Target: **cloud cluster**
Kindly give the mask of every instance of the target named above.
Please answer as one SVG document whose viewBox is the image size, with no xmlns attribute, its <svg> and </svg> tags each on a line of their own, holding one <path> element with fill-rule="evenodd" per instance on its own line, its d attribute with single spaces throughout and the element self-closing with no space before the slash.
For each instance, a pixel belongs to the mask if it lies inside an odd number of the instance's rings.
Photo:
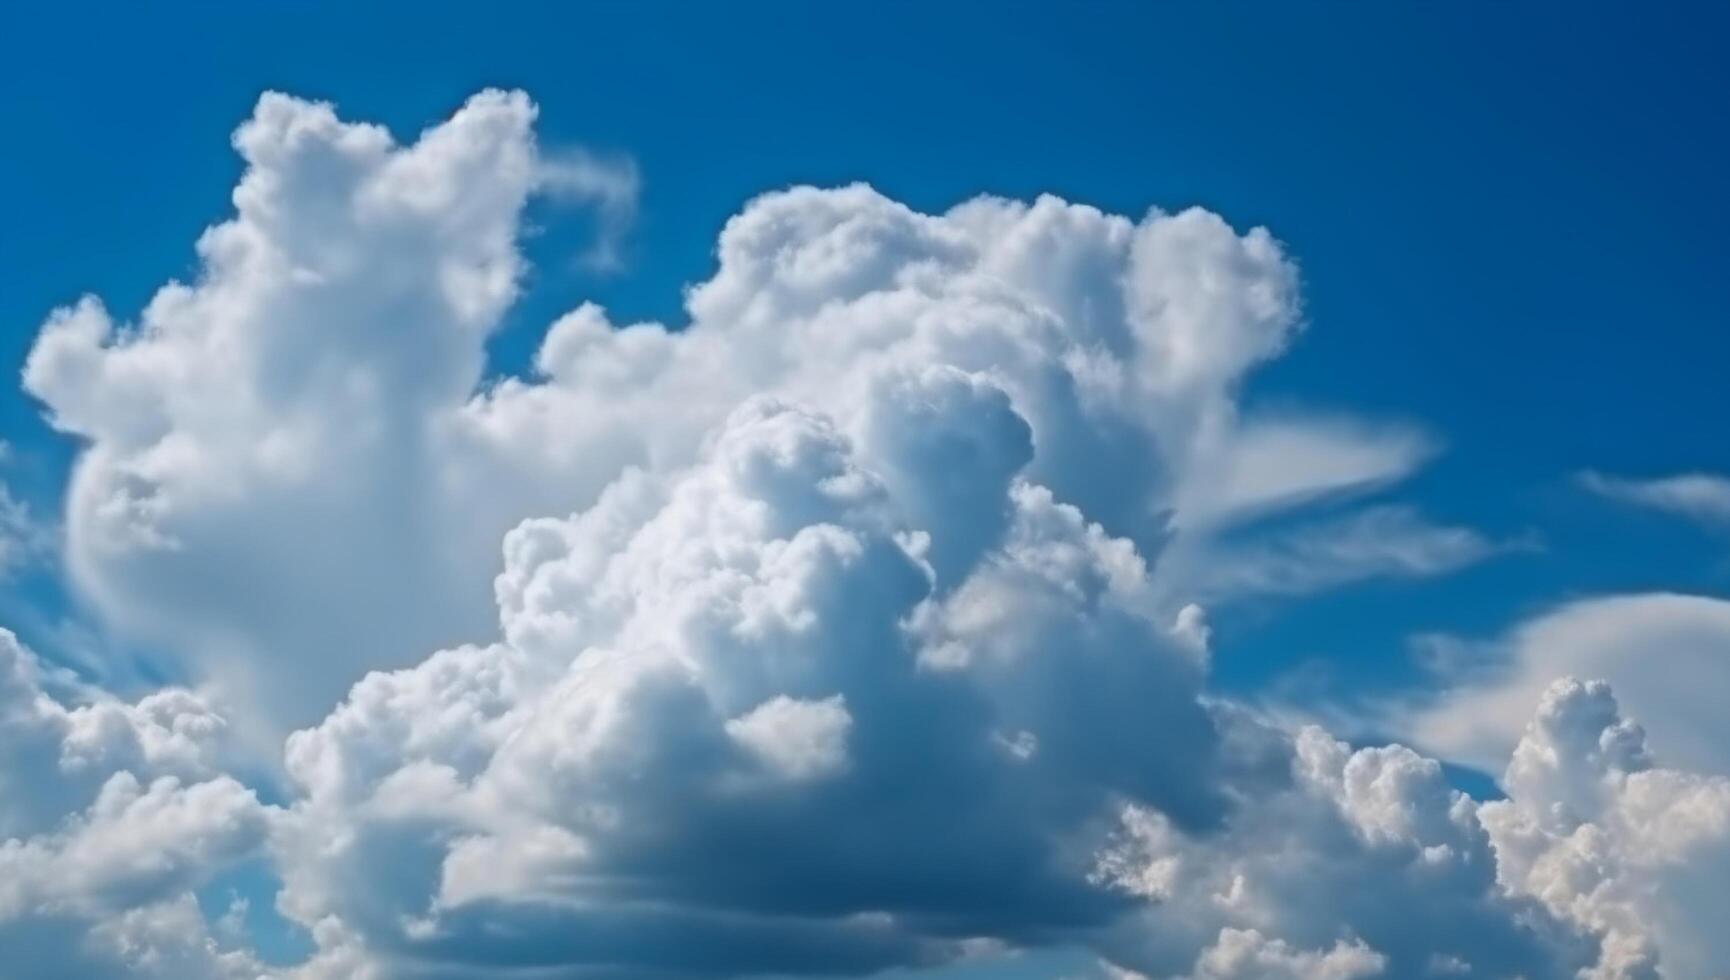
<svg viewBox="0 0 1730 980">
<path fill-rule="evenodd" d="M 1137 805 L 1126 807 L 1116 840 L 1100 852 L 1099 878 L 1150 900 L 1149 907 L 1116 928 L 1116 955 L 1150 976 L 1179 976 L 1197 947 L 1195 976 L 1282 975 L 1275 962 L 1299 964 L 1324 976 L 1568 976 L 1593 958 L 1589 942 L 1497 883 L 1497 853 L 1479 819 L 1478 805 L 1447 785 L 1439 764 L 1399 746 L 1352 750 L 1313 726 L 1291 738 L 1261 732 L 1280 757 L 1280 777 L 1252 787 L 1218 833 L 1199 835 L 1178 833 L 1167 818 Z M 1219 968 L 1225 962 L 1243 962 L 1238 974 Z"/>
<path fill-rule="evenodd" d="M 283 883 L 275 904 L 316 946 L 295 978 L 816 976 L 945 963 L 984 948 L 1083 945 L 1124 971 L 1157 977 L 1634 976 L 1721 962 L 1697 919 L 1640 905 L 1667 847 L 1722 860 L 1719 783 L 1612 759 L 1520 748 L 1505 803 L 1480 805 L 1449 788 L 1439 764 L 1400 747 L 1354 749 L 1313 728 L 1293 733 L 1206 691 L 1209 626 L 1197 600 L 1322 588 L 1371 575 L 1439 574 L 1495 550 L 1469 529 L 1432 526 L 1414 508 L 1349 500 L 1399 481 L 1434 450 L 1410 427 L 1317 415 L 1245 416 L 1236 397 L 1247 372 L 1282 351 L 1300 325 L 1295 270 L 1271 236 L 1197 209 L 1133 220 L 1057 200 L 977 199 L 931 216 L 859 187 L 787 190 L 751 201 L 721 232 L 714 276 L 689 290 L 687 325 L 617 324 L 585 305 L 550 326 L 529 377 L 483 382 L 485 342 L 517 292 L 521 211 L 532 193 L 570 191 L 532 137 L 533 108 L 521 94 L 485 93 L 408 146 L 319 105 L 268 95 L 235 140 L 247 163 L 233 219 L 205 233 L 198 281 L 165 287 L 132 326 L 87 300 L 49 319 L 24 372 L 56 425 L 87 440 L 67 505 L 68 559 L 77 584 L 116 631 L 185 655 L 181 669 L 235 709 L 232 725 L 187 691 L 66 706 L 15 643 L 0 684 L 9 736 L 0 759 L 0 914 L 41 918 L 120 964 L 86 972 L 188 976 L 266 972 L 248 951 L 217 940 L 187 890 L 262 848 Z M 221 767 L 227 730 L 256 747 L 287 728 L 282 805 L 265 806 Z M 1617 850 L 1605 887 L 1582 890 L 1556 854 L 1597 833 Z M 1637 807 L 1665 792 L 1698 817 L 1659 836 L 1638 834 Z M 1540 714 L 1542 732 L 1579 731 L 1572 708 Z M 1317 519 L 1303 508 L 1325 498 L 1346 513 Z M 1700 897 L 1726 878 L 1686 879 Z"/>
<path fill-rule="evenodd" d="M 1662 768 L 1649 757 L 1641 727 L 1623 718 L 1607 684 L 1564 680 L 1548 689 L 1514 754 L 1505 778 L 1509 800 L 1483 805 L 1482 818 L 1496 846 L 1501 876 L 1511 889 L 1538 898 L 1557 915 L 1603 936 L 1603 959 L 1587 975 L 1594 978 L 1704 977 L 1721 975 L 1730 961 L 1730 940 L 1720 925 L 1730 874 L 1730 779 Z"/>
<path fill-rule="evenodd" d="M 1265 960 L 1357 970 L 1386 962 L 1400 976 L 1446 961 L 1488 975 L 1563 976 L 1589 959 L 1589 942 L 1498 888 L 1495 859 L 1471 801 L 1447 787 L 1438 765 L 1403 749 L 1351 750 L 1314 729 L 1295 737 L 1201 697 L 1206 652 L 1158 617 L 1148 566 L 1130 540 L 1111 536 L 1048 491 L 987 464 L 973 474 L 931 471 L 904 492 L 927 496 L 963 481 L 1005 511 L 990 548 L 971 550 L 952 588 L 930 560 L 945 523 L 912 530 L 868 451 L 823 417 L 781 402 L 750 399 L 707 441 L 698 463 L 675 476 L 628 478 L 572 519 L 528 521 L 509 536 L 499 590 L 503 643 L 445 651 L 417 669 L 370 676 L 327 721 L 290 739 L 289 767 L 305 794 L 286 819 L 287 907 L 303 922 L 342 922 L 349 941 L 406 961 L 461 958 L 471 971 L 526 961 L 597 976 L 855 972 L 956 957 L 979 939 L 1022 945 L 1083 940 L 1133 970 L 1227 976 Z M 923 418 L 922 430 L 979 425 L 1025 448 L 1006 401 L 943 370 L 914 392 L 891 387 L 893 405 L 948 406 Z"/>
<path fill-rule="evenodd" d="M 1132 221 L 1047 197 L 1031 204 L 981 197 L 940 215 L 918 214 L 863 187 L 791 190 L 755 200 L 722 231 L 715 276 L 690 291 L 688 326 L 615 325 L 590 305 L 553 324 L 535 359 L 537 376 L 482 385 L 486 342 L 518 290 L 522 210 L 530 195 L 577 196 L 614 215 L 627 210 L 635 179 L 606 177 L 593 159 L 537 147 L 526 97 L 489 91 L 407 146 L 377 127 L 341 122 L 330 107 L 267 94 L 234 139 L 247 168 L 234 194 L 235 215 L 200 238 L 197 279 L 163 287 L 134 324 L 117 323 L 95 298 L 57 312 L 42 329 L 23 376 L 56 427 L 85 439 L 67 506 L 67 562 L 78 586 L 115 630 L 190 661 L 181 668 L 247 706 L 244 723 L 280 731 L 313 721 L 366 669 L 410 664 L 428 649 L 487 636 L 498 540 L 522 519 L 587 507 L 630 466 L 661 472 L 691 463 L 703 438 L 748 396 L 773 393 L 854 426 L 879 398 L 868 391 L 942 366 L 995 386 L 1027 429 L 1026 476 L 1146 547 L 1173 533 L 1204 562 L 1207 532 L 1290 505 L 1397 480 L 1431 451 L 1428 439 L 1406 428 L 1330 417 L 1240 417 L 1232 394 L 1245 371 L 1281 351 L 1298 325 L 1295 271 L 1265 230 L 1241 234 L 1201 209 Z M 938 441 L 905 447 L 908 466 L 930 466 L 953 448 Z"/>
<path fill-rule="evenodd" d="M 6 950 L 8 975 L 29 979 L 83 976 L 178 978 L 251 976 L 256 969 L 246 952 L 218 948 L 193 900 L 192 890 L 228 865 L 262 849 L 267 833 L 268 815 L 251 790 L 216 770 L 224 724 L 196 696 L 181 690 L 165 690 L 132 705 L 98 695 L 71 707 L 50 695 L 40 662 L 9 633 L 0 629 L 0 949 Z"/>
</svg>

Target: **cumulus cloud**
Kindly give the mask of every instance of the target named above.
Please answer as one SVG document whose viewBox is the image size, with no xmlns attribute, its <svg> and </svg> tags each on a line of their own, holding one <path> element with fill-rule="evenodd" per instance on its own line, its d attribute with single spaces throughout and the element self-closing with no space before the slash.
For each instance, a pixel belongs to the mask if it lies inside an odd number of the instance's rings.
<svg viewBox="0 0 1730 980">
<path fill-rule="evenodd" d="M 1709 525 L 1730 527 L 1730 478 L 1706 473 L 1688 473 L 1656 478 L 1642 479 L 1609 475 L 1594 471 L 1585 471 L 1577 477 L 1580 485 L 1592 492 L 1613 500 L 1672 513 Z"/>
<path fill-rule="evenodd" d="M 173 978 L 256 976 L 256 964 L 244 950 L 224 950 L 210 937 L 191 892 L 223 867 L 262 849 L 269 817 L 250 789 L 214 770 L 223 721 L 188 691 L 162 691 L 132 705 L 105 698 L 69 707 L 46 693 L 40 662 L 8 632 L 0 629 L 0 949 L 6 950 L 9 975 L 30 978 L 96 976 Z"/>
<path fill-rule="evenodd" d="M 1053 831 L 1082 820 L 1099 793 L 1082 766 L 1128 765 L 1130 754 L 1089 752 L 1112 733 L 1059 711 L 1059 696 L 1110 697 L 1104 689 L 1026 684 L 1052 654 L 973 617 L 952 620 L 930 606 L 935 574 L 893 516 L 893 499 L 826 418 L 758 399 L 736 411 L 693 470 L 663 479 L 631 479 L 574 519 L 531 521 L 511 534 L 499 587 L 504 646 L 443 653 L 421 668 L 368 679 L 327 722 L 290 740 L 290 769 L 308 793 L 293 815 L 287 898 L 298 917 L 349 922 L 368 946 L 418 955 L 462 949 L 477 966 L 533 955 L 597 972 L 710 973 L 856 971 L 950 956 L 977 933 L 1034 931 L 1114 904 L 1065 873 Z M 1045 496 L 1026 494 L 1010 521 L 1033 557 L 1069 554 L 1077 582 L 1055 582 L 1047 569 L 1005 556 L 1000 573 L 1011 581 L 1042 574 L 1023 591 L 1053 628 L 1095 618 L 1086 609 L 1142 574 L 1130 555 Z M 1125 610 L 1112 616 L 1111 640 L 1090 655 L 1153 680 L 1169 669 L 1188 691 L 1189 733 L 1162 716 L 1144 715 L 1142 785 L 1200 821 L 1213 811 L 1193 776 L 1176 786 L 1155 785 L 1161 769 L 1180 770 L 1177 752 L 1206 752 L 1211 736 L 1195 697 L 1193 659 L 1168 650 L 1159 625 Z M 403 887 L 357 890 L 338 883 L 377 871 L 381 841 L 419 841 L 385 877 Z M 922 649 L 961 642 L 978 635 L 979 672 L 922 664 Z M 1041 749 L 1029 761 L 1000 750 L 991 735 L 1040 725 Z M 501 919 L 529 934 L 500 935 Z"/>
<path fill-rule="evenodd" d="M 134 325 L 117 324 L 94 298 L 58 312 L 45 325 L 25 365 L 24 386 L 47 404 L 52 424 L 89 441 L 74 473 L 66 515 L 69 571 L 103 614 L 125 633 L 189 657 L 195 674 L 219 681 L 255 711 L 306 717 L 331 699 L 363 664 L 410 661 L 420 650 L 485 623 L 484 607 L 470 594 L 484 589 L 488 563 L 454 559 L 439 528 L 463 526 L 440 502 L 439 408 L 463 399 L 481 377 L 483 341 L 512 297 L 522 264 L 515 245 L 519 211 L 537 176 L 529 103 L 522 97 L 488 92 L 406 149 L 377 127 L 341 123 L 329 107 L 268 94 L 233 140 L 248 167 L 234 194 L 236 216 L 199 238 L 199 277 L 161 289 Z"/>
<path fill-rule="evenodd" d="M 118 634 L 181 657 L 180 673 L 219 685 L 263 736 L 312 721 L 366 669 L 407 665 L 428 649 L 486 637 L 498 540 L 520 520 L 588 506 L 629 467 L 662 473 L 692 463 L 704 439 L 744 398 L 770 393 L 826 413 L 861 442 L 907 441 L 878 449 L 884 479 L 922 523 L 971 485 L 961 478 L 908 495 L 896 466 L 958 465 L 1017 470 L 1142 546 L 1404 475 L 1430 451 L 1427 437 L 1405 429 L 1316 414 L 1242 421 L 1233 396 L 1245 373 L 1288 345 L 1299 324 L 1295 269 L 1266 230 L 1241 233 L 1201 209 L 1131 220 L 1047 197 L 1030 204 L 982 197 L 935 216 L 915 212 L 862 187 L 790 190 L 756 199 L 721 232 L 716 274 L 689 290 L 689 325 L 616 324 L 588 305 L 553 324 L 534 361 L 536 375 L 482 386 L 486 342 L 519 290 L 523 208 L 535 194 L 591 203 L 610 229 L 627 220 L 637 192 L 632 168 L 576 151 L 542 152 L 533 137 L 534 108 L 521 93 L 485 92 L 406 145 L 379 127 L 341 121 L 330 106 L 267 94 L 233 140 L 246 165 L 231 217 L 200 237 L 196 278 L 164 286 L 133 323 L 119 322 L 93 297 L 56 312 L 42 328 L 23 375 L 56 427 L 83 439 L 66 511 L 67 562 L 77 587 Z M 972 530 L 932 538 L 937 574 L 987 541 L 1003 514 L 948 511 Z M 952 412 L 953 431 L 926 430 L 923 418 L 952 398 L 998 400 L 976 419 Z M 1011 440 L 974 426 L 1010 426 Z"/>
<path fill-rule="evenodd" d="M 1730 602 L 1707 596 L 1655 593 L 1581 599 L 1541 614 L 1489 644 L 1468 644 L 1442 667 L 1443 694 L 1396 710 L 1387 725 L 1430 750 L 1495 772 L 1507 760 L 1552 679 L 1570 674 L 1609 680 L 1622 703 L 1645 724 L 1655 750 L 1667 760 L 1688 769 L 1730 776 L 1730 719 L 1723 710 L 1722 693 L 1730 688 Z"/>
<path fill-rule="evenodd" d="M 981 939 L 1015 946 L 1079 940 L 1148 975 L 1249 976 L 1260 968 L 1410 975 L 1443 961 L 1491 975 L 1566 976 L 1592 959 L 1590 935 L 1499 889 L 1493 852 L 1471 801 L 1447 787 L 1439 765 L 1400 748 L 1352 750 L 1315 729 L 1296 737 L 1201 696 L 1206 654 L 1175 623 L 1156 617 L 1149 567 L 1130 539 L 1114 537 L 1043 487 L 986 468 L 1009 513 L 999 537 L 946 589 L 866 450 L 823 417 L 781 402 L 753 398 L 732 414 L 689 469 L 662 477 L 630 476 L 571 519 L 528 521 L 510 534 L 498 587 L 503 642 L 445 651 L 416 668 L 368 677 L 327 721 L 290 739 L 289 768 L 305 794 L 283 821 L 284 907 L 304 923 L 341 923 L 344 944 L 388 963 L 460 962 L 471 974 L 531 964 L 594 976 L 855 972 L 962 957 Z"/>
<path fill-rule="evenodd" d="M 1398 746 L 1353 750 L 1312 726 L 1290 738 L 1257 732 L 1278 769 L 1215 834 L 1179 834 L 1164 816 L 1133 805 L 1125 809 L 1116 840 L 1099 852 L 1097 879 L 1148 899 L 1148 907 L 1118 925 L 1106 947 L 1148 976 L 1194 976 L 1285 975 L 1305 969 L 1340 971 L 1343 976 L 1568 976 L 1592 960 L 1591 944 L 1496 884 L 1496 853 L 1477 816 L 1477 804 L 1447 786 L 1439 764 Z"/>
<path fill-rule="evenodd" d="M 0 661 L 8 738 L 0 746 L 12 908 L 124 959 L 97 972 L 225 976 L 268 971 L 199 915 L 187 890 L 261 846 L 283 884 L 275 905 L 316 947 L 294 978 L 716 977 L 847 974 L 951 962 L 993 950 L 1077 945 L 1142 976 L 1617 976 L 1631 947 L 1642 962 L 1711 963 L 1715 950 L 1685 915 L 1643 933 L 1637 915 L 1582 908 L 1502 853 L 1549 846 L 1515 819 L 1450 789 L 1439 764 L 1400 747 L 1351 747 L 1314 728 L 1293 733 L 1206 691 L 1209 629 L 1198 598 L 1243 591 L 1302 591 L 1369 575 L 1441 573 L 1492 546 L 1398 505 L 1372 505 L 1292 538 L 1260 525 L 1269 515 L 1393 484 L 1432 450 L 1415 430 L 1314 414 L 1244 419 L 1236 395 L 1248 373 L 1289 345 L 1300 325 L 1294 268 L 1272 236 L 1198 209 L 1129 219 L 1047 197 L 1027 203 L 985 197 L 924 215 L 864 187 L 784 190 L 752 201 L 721 231 L 715 274 L 687 293 L 688 324 L 618 324 L 586 305 L 551 325 L 528 376 L 481 385 L 485 343 L 518 288 L 520 215 L 531 194 L 559 192 L 523 95 L 487 92 L 407 145 L 321 105 L 268 95 L 235 138 L 246 164 L 233 219 L 205 233 L 196 282 L 166 286 L 131 326 L 88 299 L 49 318 L 24 373 L 55 425 L 86 440 L 68 503 L 68 557 L 76 582 L 113 629 L 178 652 L 204 689 L 69 706 L 47 695 L 27 654 Z M 222 768 L 223 741 L 288 727 L 283 805 L 267 808 Z M 1249 584 L 1209 585 L 1205 556 L 1265 555 Z M 1580 779 L 1508 779 L 1538 810 Z M 1703 854 L 1717 845 L 1709 818 L 1683 836 Z"/>
<path fill-rule="evenodd" d="M 1381 975 L 1386 960 L 1360 943 L 1337 942 L 1332 948 L 1321 952 L 1293 950 L 1281 940 L 1268 940 L 1255 930 L 1222 930 L 1219 942 L 1204 952 L 1197 965 L 1196 980 L 1229 980 L 1235 978 L 1266 980 L 1348 980 Z"/>
<path fill-rule="evenodd" d="M 1499 874 L 1512 890 L 1536 897 L 1556 914 L 1604 936 L 1602 960 L 1587 975 L 1594 978 L 1703 977 L 1722 975 L 1730 962 L 1730 942 L 1720 924 L 1730 891 L 1730 779 L 1662 768 L 1647 754 L 1642 728 L 1623 718 L 1607 684 L 1567 679 L 1547 689 L 1516 750 L 1504 779 L 1510 799 L 1483 805 L 1483 821 L 1497 847 Z"/>
</svg>

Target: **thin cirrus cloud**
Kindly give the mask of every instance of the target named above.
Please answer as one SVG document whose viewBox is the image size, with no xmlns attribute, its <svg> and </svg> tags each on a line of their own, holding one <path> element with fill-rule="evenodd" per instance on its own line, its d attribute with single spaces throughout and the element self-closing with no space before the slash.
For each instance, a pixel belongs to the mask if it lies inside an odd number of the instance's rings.
<svg viewBox="0 0 1730 980">
<path fill-rule="evenodd" d="M 1239 598 L 1257 596 L 1298 596 L 1368 579 L 1425 577 L 1453 572 L 1506 551 L 1530 546 L 1525 540 L 1498 542 L 1469 527 L 1434 523 L 1409 506 L 1384 504 L 1368 507 L 1349 514 L 1258 535 L 1249 542 L 1219 544 L 1182 564 L 1174 563 L 1174 577 L 1200 599 L 1215 604 Z"/>
<path fill-rule="evenodd" d="M 594 241 L 579 257 L 582 263 L 595 271 L 616 272 L 623 270 L 625 241 L 636 221 L 641 182 L 636 163 L 629 156 L 596 154 L 578 147 L 567 147 L 555 152 L 541 154 L 536 190 L 543 196 L 556 202 L 593 208 L 596 217 Z"/>
<path fill-rule="evenodd" d="M 59 429 L 85 440 L 66 505 L 66 559 L 75 585 L 109 630 L 172 654 L 191 684 L 128 702 L 97 692 L 76 703 L 48 691 L 37 658 L 7 636 L 0 650 L 0 787 L 0 869 L 0 948 L 55 975 L 167 977 L 716 977 L 851 975 L 964 961 L 985 949 L 1085 948 L 1123 977 L 1644 976 L 1723 963 L 1721 941 L 1696 910 L 1724 903 L 1726 779 L 1665 768 L 1601 683 L 1547 685 L 1513 748 L 1506 801 L 1479 804 L 1448 786 L 1440 763 L 1400 746 L 1353 748 L 1314 726 L 1293 731 L 1208 690 L 1208 629 L 1196 600 L 1238 591 L 1304 592 L 1367 576 L 1440 574 L 1486 556 L 1493 544 L 1396 502 L 1305 518 L 1305 505 L 1391 487 L 1432 452 L 1430 440 L 1394 425 L 1310 414 L 1246 419 L 1235 396 L 1250 371 L 1284 351 L 1299 327 L 1295 268 L 1273 237 L 1199 209 L 1129 218 L 1058 200 L 972 199 L 938 215 L 913 211 L 864 186 L 778 190 L 749 202 L 721 231 L 714 275 L 687 293 L 688 325 L 618 324 L 586 304 L 550 326 L 529 376 L 483 385 L 485 342 L 517 295 L 524 204 L 552 187 L 526 95 L 487 91 L 409 145 L 315 103 L 268 94 L 234 138 L 246 165 L 233 216 L 201 237 L 198 280 L 165 286 L 131 325 L 88 298 L 49 317 L 26 364 L 25 383 Z M 196 899 L 240 864 L 272 868 L 275 912 L 306 935 L 305 961 L 276 965 Z M 1278 512 L 1321 529 L 1284 537 L 1256 521 Z M 279 784 L 261 795 L 242 776 L 280 758 Z M 1703 819 L 1643 820 L 1668 808 Z"/>
<path fill-rule="evenodd" d="M 1584 471 L 1576 478 L 1582 487 L 1598 495 L 1627 504 L 1673 513 L 1710 526 L 1730 527 L 1730 478 L 1706 473 L 1687 473 L 1655 478 L 1633 478 L 1610 475 L 1594 471 Z"/>
<path fill-rule="evenodd" d="M 1307 502 L 1365 493 L 1393 485 L 1414 473 L 1440 450 L 1434 437 L 1416 427 L 1310 413 L 1247 419 L 1231 452 L 1218 459 L 1216 472 L 1191 476 L 1174 512 L 1189 526 L 1240 522 Z"/>
</svg>

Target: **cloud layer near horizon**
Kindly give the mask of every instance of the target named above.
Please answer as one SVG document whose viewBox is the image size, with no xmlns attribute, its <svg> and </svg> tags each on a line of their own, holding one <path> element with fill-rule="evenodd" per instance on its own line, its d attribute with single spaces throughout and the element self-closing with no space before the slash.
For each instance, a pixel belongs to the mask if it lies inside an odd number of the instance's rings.
<svg viewBox="0 0 1730 980">
<path fill-rule="evenodd" d="M 1368 576 L 1438 574 L 1496 550 L 1471 529 L 1433 525 L 1411 506 L 1352 502 L 1420 466 L 1434 445 L 1410 426 L 1322 415 L 1245 416 L 1235 398 L 1246 373 L 1283 350 L 1300 325 L 1295 269 L 1271 236 L 1198 209 L 1131 220 L 1059 200 L 976 199 L 934 216 L 860 187 L 779 191 L 750 202 L 721 232 L 716 273 L 688 293 L 688 325 L 618 324 L 586 305 L 550 326 L 529 377 L 484 382 L 485 341 L 517 294 L 523 203 L 562 185 L 534 139 L 527 97 L 488 91 L 407 147 L 324 106 L 268 94 L 234 140 L 247 164 L 232 219 L 204 234 L 197 281 L 165 287 L 131 326 L 88 299 L 48 320 L 24 372 L 58 428 L 86 439 L 67 504 L 67 559 L 75 581 L 113 630 L 173 653 L 200 695 L 173 688 L 131 704 L 93 693 L 56 697 L 32 656 L 7 638 L 0 673 L 0 723 L 17 729 L 0 761 L 0 799 L 0 945 L 37 948 L 47 976 L 659 977 L 853 974 L 954 960 L 987 948 L 1082 945 L 1116 968 L 1148 976 L 1686 976 L 1727 956 L 1694 909 L 1723 895 L 1730 782 L 1658 768 L 1603 686 L 1566 682 L 1549 689 L 1513 755 L 1508 801 L 1480 805 L 1448 787 L 1439 764 L 1400 747 L 1352 749 L 1315 727 L 1293 733 L 1207 691 L 1209 606 L 1254 593 L 1297 594 Z M 199 910 L 193 892 L 239 862 L 262 860 L 282 882 L 276 905 L 317 947 L 308 962 L 276 969 Z M 285 799 L 267 806 L 225 764 L 278 753 Z M 1347 513 L 1309 516 L 1323 498 Z"/>
</svg>

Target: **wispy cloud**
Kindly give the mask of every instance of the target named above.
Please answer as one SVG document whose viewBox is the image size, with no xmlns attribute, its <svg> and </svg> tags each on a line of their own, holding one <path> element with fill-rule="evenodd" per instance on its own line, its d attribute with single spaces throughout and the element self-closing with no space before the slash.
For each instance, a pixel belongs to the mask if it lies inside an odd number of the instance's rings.
<svg viewBox="0 0 1730 980">
<path fill-rule="evenodd" d="M 1473 528 L 1433 523 L 1411 507 L 1400 505 L 1376 506 L 1336 519 L 1304 525 L 1245 544 L 1220 548 L 1207 557 L 1198 576 L 1203 585 L 1202 593 L 1210 602 L 1251 595 L 1302 595 L 1370 578 L 1417 578 L 1450 573 L 1504 551 L 1535 546 L 1528 538 L 1498 543 Z"/>
<path fill-rule="evenodd" d="M 1634 478 L 1609 475 L 1591 469 L 1579 473 L 1576 480 L 1584 488 L 1598 495 L 1621 502 L 1677 514 L 1704 524 L 1730 527 L 1730 477 L 1697 472 L 1654 478 Z"/>
<path fill-rule="evenodd" d="M 4 481 L 0 481 L 0 580 L 4 580 L 18 570 L 52 551 L 54 538 L 52 530 L 37 519 L 27 504 L 14 496 L 10 488 Z M 9 460 L 12 452 L 10 444 L 0 439 L 0 465 Z"/>
<path fill-rule="evenodd" d="M 551 199 L 593 207 L 596 215 L 595 241 L 581 257 L 582 263 L 595 271 L 611 273 L 623 267 L 623 243 L 635 223 L 641 186 L 640 174 L 634 159 L 626 155 L 602 155 L 576 146 L 547 153 L 539 162 L 538 190 Z"/>
<path fill-rule="evenodd" d="M 1341 415 L 1295 413 L 1251 420 L 1222 446 L 1212 466 L 1198 466 L 1179 491 L 1177 518 L 1185 527 L 1216 527 L 1250 520 L 1319 500 L 1373 492 L 1405 480 L 1437 454 L 1440 441 L 1416 426 L 1380 422 L 1374 423 Z"/>
</svg>

